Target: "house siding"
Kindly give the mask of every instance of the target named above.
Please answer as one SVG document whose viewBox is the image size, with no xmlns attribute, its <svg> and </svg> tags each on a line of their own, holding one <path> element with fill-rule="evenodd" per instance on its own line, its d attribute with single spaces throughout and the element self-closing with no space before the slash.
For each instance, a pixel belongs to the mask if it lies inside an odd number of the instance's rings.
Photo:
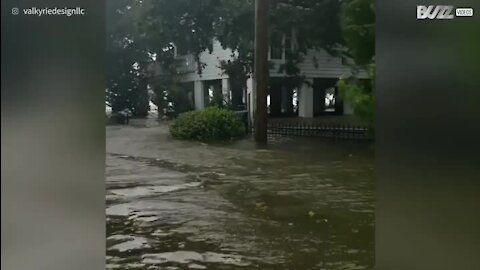
<svg viewBox="0 0 480 270">
<path fill-rule="evenodd" d="M 304 57 L 304 61 L 299 64 L 300 74 L 308 78 L 338 78 L 351 75 L 351 69 L 349 66 L 342 64 L 342 58 L 329 55 L 325 50 L 308 50 L 306 55 Z M 228 77 L 220 67 L 220 61 L 233 59 L 232 58 L 233 51 L 229 49 L 223 49 L 219 41 L 214 41 L 212 53 L 206 52 L 201 53 L 200 57 L 200 61 L 205 64 L 201 74 L 196 73 L 196 63 L 189 61 L 189 66 L 183 70 L 187 71 L 181 75 L 180 80 L 186 82 L 190 81 L 223 79 Z M 280 65 L 284 63 L 284 60 L 277 60 L 275 59 L 270 61 L 274 64 L 270 71 L 270 77 L 282 77 L 286 75 L 278 72 Z M 367 72 L 363 71 L 357 75 L 361 78 L 368 78 Z"/>
<path fill-rule="evenodd" d="M 223 71 L 220 67 L 220 61 L 224 60 L 228 60 L 232 59 L 232 50 L 228 49 L 223 49 L 219 41 L 214 41 L 213 50 L 211 54 L 207 51 L 200 54 L 200 60 L 205 66 L 202 70 L 202 74 L 198 74 L 196 66 L 196 63 L 191 63 L 189 69 L 187 69 L 191 71 L 185 73 L 180 76 L 180 80 L 186 82 L 190 81 L 207 80 L 213 80 L 227 78 L 229 77 L 225 74 L 223 74 Z"/>
</svg>

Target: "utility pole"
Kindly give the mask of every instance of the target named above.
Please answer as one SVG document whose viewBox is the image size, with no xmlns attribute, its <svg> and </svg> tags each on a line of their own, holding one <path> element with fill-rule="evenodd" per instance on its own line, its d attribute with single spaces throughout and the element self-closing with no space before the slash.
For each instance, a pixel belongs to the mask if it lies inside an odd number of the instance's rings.
<svg viewBox="0 0 480 270">
<path fill-rule="evenodd" d="M 267 144 L 267 101 L 268 75 L 268 18 L 269 0 L 256 0 L 255 5 L 255 27 L 254 74 L 254 89 L 256 94 L 254 123 L 255 133 L 255 141 L 260 144 Z"/>
</svg>

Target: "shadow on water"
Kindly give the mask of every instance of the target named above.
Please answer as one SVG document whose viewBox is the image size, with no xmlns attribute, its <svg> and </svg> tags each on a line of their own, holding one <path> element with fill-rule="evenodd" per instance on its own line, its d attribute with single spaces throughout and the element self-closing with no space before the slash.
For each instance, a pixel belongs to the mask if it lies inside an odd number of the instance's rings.
<svg viewBox="0 0 480 270">
<path fill-rule="evenodd" d="M 108 195 L 112 196 L 108 203 L 107 240 L 107 268 L 137 269 L 346 269 L 372 269 L 374 261 L 374 212 L 373 149 L 369 143 L 299 138 L 293 139 L 275 139 L 265 148 L 257 148 L 249 138 L 227 145 L 218 144 L 214 145 L 183 144 L 191 157 L 208 150 L 213 160 L 209 166 L 175 160 L 123 155 L 111 155 L 111 163 L 119 163 L 111 169 Z M 135 169 L 136 175 L 145 174 L 144 178 L 149 180 L 129 182 L 121 181 L 118 171 L 128 165 Z M 125 197 L 126 192 L 116 192 L 120 188 L 137 188 L 142 185 L 147 187 L 144 195 L 133 198 Z M 178 188 L 160 189 L 151 187 L 168 183 Z M 172 172 L 170 176 L 148 177 L 165 171 Z M 129 210 L 124 212 L 115 210 L 123 205 Z M 210 164 L 203 159 L 201 164 Z M 184 186 L 189 183 L 200 184 Z"/>
<path fill-rule="evenodd" d="M 267 237 L 271 237 L 273 248 L 287 251 L 289 269 L 371 269 L 373 265 L 374 238 L 373 153 L 371 145 L 361 142 L 302 139 L 273 142 L 267 149 L 258 150 L 254 158 L 237 160 L 236 164 L 242 164 L 234 174 L 242 176 L 237 179 L 233 179 L 229 185 L 224 185 L 223 194 L 247 214 L 275 222 L 278 226 L 265 226 L 261 233 Z"/>
</svg>

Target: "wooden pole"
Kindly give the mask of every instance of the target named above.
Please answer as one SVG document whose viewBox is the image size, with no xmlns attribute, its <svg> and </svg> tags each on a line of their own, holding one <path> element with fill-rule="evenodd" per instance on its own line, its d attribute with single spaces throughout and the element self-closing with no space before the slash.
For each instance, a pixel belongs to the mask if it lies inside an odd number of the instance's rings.
<svg viewBox="0 0 480 270">
<path fill-rule="evenodd" d="M 267 101 L 268 75 L 268 16 L 269 0 L 256 0 L 255 7 L 255 43 L 254 82 L 256 95 L 254 124 L 255 130 L 255 141 L 260 144 L 267 144 Z"/>
</svg>

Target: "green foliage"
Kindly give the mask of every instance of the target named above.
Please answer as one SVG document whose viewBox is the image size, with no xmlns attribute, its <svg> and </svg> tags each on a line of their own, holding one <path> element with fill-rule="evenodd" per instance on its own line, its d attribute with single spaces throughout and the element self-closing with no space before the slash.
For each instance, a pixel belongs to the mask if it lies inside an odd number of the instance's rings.
<svg viewBox="0 0 480 270">
<path fill-rule="evenodd" d="M 340 22 L 342 35 L 345 42 L 346 54 L 354 60 L 354 64 L 352 67 L 353 73 L 352 77 L 340 79 L 337 85 L 343 98 L 351 103 L 355 114 L 369 125 L 372 131 L 374 127 L 374 117 L 375 61 L 375 9 L 373 0 L 346 0 L 342 2 Z M 369 74 L 369 80 L 360 80 L 356 75 L 359 69 L 366 69 Z"/>
<path fill-rule="evenodd" d="M 172 105 L 171 112 L 172 113 L 167 115 L 175 117 L 182 113 L 190 111 L 194 109 L 194 107 L 191 103 L 188 97 L 187 93 L 183 88 L 179 87 L 175 87 L 171 89 L 170 89 L 169 93 L 168 98 Z"/>
<path fill-rule="evenodd" d="M 211 48 L 213 20 L 216 16 L 210 13 L 218 4 L 218 0 L 204 0 L 200 1 L 180 0 L 147 0 L 143 1 L 133 0 L 107 0 L 107 82 L 106 97 L 112 106 L 112 111 L 117 112 L 127 108 L 133 111 L 134 115 L 146 115 L 150 97 L 147 90 L 147 80 L 151 85 L 156 95 L 155 103 L 172 114 L 177 114 L 191 109 L 187 97 L 180 91 L 175 78 L 176 74 L 174 54 L 175 50 L 196 55 L 200 52 Z M 157 76 L 154 70 L 150 69 L 155 62 L 161 70 L 161 76 Z M 151 79 L 156 76 L 153 84 Z"/>
<path fill-rule="evenodd" d="M 362 81 L 354 77 L 350 77 L 348 78 L 339 80 L 337 84 L 340 94 L 343 98 L 351 103 L 354 111 L 354 114 L 364 121 L 368 124 L 370 128 L 373 128 L 374 120 L 374 97 L 371 92 L 372 88 L 370 80 L 366 81 Z"/>
<path fill-rule="evenodd" d="M 242 103 L 242 92 L 245 87 L 246 76 L 253 71 L 254 41 L 254 0 L 142 0 L 107 0 L 107 60 L 108 78 L 107 95 L 116 112 L 127 107 L 135 111 L 139 103 L 143 102 L 146 91 L 145 78 L 151 82 L 152 74 L 149 68 L 154 61 L 160 65 L 161 75 L 156 74 L 153 89 L 157 97 L 155 103 L 161 107 L 173 103 L 173 107 L 179 108 L 177 113 L 185 110 L 180 104 L 184 100 L 175 87 L 175 78 L 178 74 L 175 67 L 175 52 L 180 55 L 191 54 L 197 61 L 197 72 L 200 73 L 205 64 L 198 61 L 200 53 L 212 50 L 212 39 L 218 39 L 223 47 L 235 51 L 234 59 L 229 63 L 220 63 L 221 67 L 231 79 L 232 105 L 236 106 Z M 286 63 L 279 67 L 281 71 L 302 81 L 298 65 L 303 61 L 307 49 L 324 49 L 331 53 L 339 53 L 338 49 L 346 40 L 353 44 L 354 39 L 342 34 L 340 30 L 342 21 L 343 31 L 352 25 L 348 20 L 340 20 L 342 6 L 344 16 L 356 15 L 355 2 L 370 1 L 373 0 L 271 0 L 269 12 L 269 32 L 284 34 L 291 37 L 291 45 L 286 52 Z M 177 97 L 178 102 L 171 100 L 166 101 L 164 97 L 171 99 Z M 356 31 L 350 31 L 352 36 Z M 353 54 L 353 50 L 348 51 Z"/>
<path fill-rule="evenodd" d="M 285 54 L 286 62 L 278 67 L 280 73 L 285 72 L 290 77 L 294 76 L 301 77 L 298 66 L 304 59 L 307 49 L 323 49 L 333 54 L 337 52 L 338 45 L 342 44 L 339 15 L 340 11 L 340 1 L 336 0 L 271 0 L 269 12 L 269 34 L 271 39 L 276 34 L 288 36 L 292 41 Z M 253 71 L 254 41 L 254 20 L 255 0 L 221 0 L 217 14 L 221 15 L 215 23 L 215 36 L 225 48 L 229 48 L 237 52 L 235 59 L 232 63 L 240 67 L 232 69 L 230 65 L 222 65 L 227 74 L 235 77 L 234 73 L 241 77 Z"/>
<path fill-rule="evenodd" d="M 232 111 L 226 109 L 215 107 L 209 107 L 205 109 L 193 111 L 180 114 L 179 116 L 170 127 L 170 132 L 172 136 L 179 139 L 183 139 L 203 141 L 221 141 L 228 140 L 245 135 L 245 126 L 240 119 L 239 116 Z"/>
<path fill-rule="evenodd" d="M 107 77 L 106 94 L 106 99 L 112 106 L 112 111 L 117 112 L 125 109 L 129 109 L 137 116 L 143 116 L 147 114 L 148 110 L 149 99 L 145 74 L 144 69 L 150 60 L 143 42 L 139 37 L 135 22 L 142 7 L 137 1 L 131 0 L 107 0 L 107 11 L 106 66 Z"/>
<path fill-rule="evenodd" d="M 209 102 L 208 106 L 210 106 L 222 108 L 226 107 L 226 105 L 222 94 L 221 93 L 219 94 L 214 92 L 213 96 Z"/>
<path fill-rule="evenodd" d="M 157 84 L 153 87 L 156 89 L 154 97 L 155 97 L 155 103 L 158 107 L 160 114 L 165 110 L 168 117 L 177 117 L 179 114 L 190 111 L 194 109 L 194 107 L 188 95 L 188 90 L 184 85 L 177 82 L 170 82 L 170 84 L 166 86 L 162 86 Z"/>
<path fill-rule="evenodd" d="M 231 106 L 235 109 L 238 105 L 242 104 L 243 91 L 247 88 L 246 82 L 248 77 L 247 72 L 245 66 L 248 66 L 250 64 L 247 62 L 242 62 L 241 58 L 237 58 L 232 60 L 220 60 L 220 66 L 224 73 L 228 75 L 230 79 L 231 101 Z"/>
<path fill-rule="evenodd" d="M 347 0 L 342 3 L 341 15 L 340 19 L 342 36 L 345 41 L 345 43 L 347 50 L 347 54 L 352 57 L 356 64 L 361 66 L 370 64 L 375 55 L 375 11 L 374 0 Z"/>
</svg>

